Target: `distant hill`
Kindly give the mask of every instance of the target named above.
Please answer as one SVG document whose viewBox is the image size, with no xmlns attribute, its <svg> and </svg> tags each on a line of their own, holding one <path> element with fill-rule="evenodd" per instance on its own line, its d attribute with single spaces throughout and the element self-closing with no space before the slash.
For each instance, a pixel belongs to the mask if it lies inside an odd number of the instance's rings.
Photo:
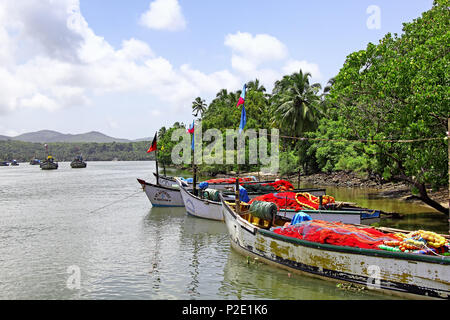
<svg viewBox="0 0 450 320">
<path fill-rule="evenodd" d="M 62 142 L 94 142 L 101 143 L 122 142 L 126 143 L 128 142 L 132 142 L 132 140 L 116 138 L 108 136 L 102 133 L 94 131 L 86 133 L 80 134 L 64 134 L 56 131 L 46 130 L 43 130 L 35 132 L 25 133 L 14 137 L 0 136 L 0 140 L 8 140 L 8 139 L 27 142 L 41 143 Z"/>
</svg>

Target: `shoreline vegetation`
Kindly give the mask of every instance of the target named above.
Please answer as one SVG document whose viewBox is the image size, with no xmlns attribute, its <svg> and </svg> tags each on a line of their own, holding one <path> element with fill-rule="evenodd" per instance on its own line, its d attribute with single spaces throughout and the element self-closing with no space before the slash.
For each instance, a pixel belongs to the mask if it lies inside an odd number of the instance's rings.
<svg viewBox="0 0 450 320">
<path fill-rule="evenodd" d="M 316 185 L 330 183 L 339 186 L 381 188 L 386 196 L 396 196 L 411 200 L 419 200 L 444 215 L 449 216 L 449 179 L 450 147 L 449 139 L 450 125 L 448 88 L 450 84 L 448 40 L 450 25 L 450 0 L 435 0 L 431 8 L 419 17 L 403 24 L 402 35 L 387 33 L 377 44 L 368 43 L 365 49 L 350 53 L 336 76 L 330 79 L 324 88 L 319 84 L 310 82 L 311 74 L 302 70 L 284 76 L 275 82 L 270 94 L 257 78 L 245 84 L 246 130 L 279 130 L 279 177 L 287 177 L 295 184 L 299 175 L 304 183 L 309 180 Z M 129 160 L 154 160 L 154 153 L 147 154 L 149 141 L 125 143 L 49 143 L 49 152 L 59 161 L 70 161 L 80 153 L 88 161 Z M 227 129 L 238 130 L 243 106 L 237 107 L 242 90 L 230 91 L 222 88 L 209 104 L 199 96 L 192 103 L 192 114 L 203 133 L 210 129 L 216 129 L 224 135 Z M 17 141 L 0 141 L 0 161 L 30 161 L 33 157 L 42 158 L 44 150 L 42 145 Z M 172 133 L 177 129 L 188 130 L 185 123 L 175 122 L 170 128 L 161 127 L 158 132 L 158 160 L 161 174 L 164 167 L 172 167 L 172 151 L 179 141 L 172 141 Z M 260 170 L 261 164 L 204 164 L 198 165 L 198 175 L 213 177 Z M 199 142 L 203 148 L 210 148 L 210 157 L 225 150 L 225 138 L 223 148 L 216 149 L 214 145 L 218 140 L 215 136 L 212 142 Z M 191 165 L 186 164 L 178 169 L 191 170 Z M 271 141 L 267 138 L 268 150 L 271 150 Z"/>
</svg>

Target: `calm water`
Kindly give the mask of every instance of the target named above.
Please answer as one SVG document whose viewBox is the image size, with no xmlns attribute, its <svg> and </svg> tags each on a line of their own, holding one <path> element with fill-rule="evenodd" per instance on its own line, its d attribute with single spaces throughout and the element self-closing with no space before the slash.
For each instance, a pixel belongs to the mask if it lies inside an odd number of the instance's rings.
<svg viewBox="0 0 450 320">
<path fill-rule="evenodd" d="M 60 163 L 60 169 L 53 171 L 41 171 L 39 167 L 22 163 L 17 167 L 0 167 L 0 299 L 390 299 L 385 295 L 379 295 L 369 291 L 357 293 L 339 290 L 334 283 L 290 274 L 286 271 L 259 263 L 247 264 L 247 258 L 231 250 L 224 223 L 188 217 L 183 208 L 171 209 L 153 208 L 137 182 L 137 177 L 153 181 L 154 162 L 89 162 L 86 169 L 71 169 L 68 163 Z M 422 207 L 409 225 L 426 222 L 437 229 L 448 229 L 441 220 L 435 223 Z M 344 190 L 329 189 L 347 201 L 366 199 L 363 192 L 353 196 Z M 80 289 L 70 287 L 74 270 L 80 270 Z"/>
</svg>

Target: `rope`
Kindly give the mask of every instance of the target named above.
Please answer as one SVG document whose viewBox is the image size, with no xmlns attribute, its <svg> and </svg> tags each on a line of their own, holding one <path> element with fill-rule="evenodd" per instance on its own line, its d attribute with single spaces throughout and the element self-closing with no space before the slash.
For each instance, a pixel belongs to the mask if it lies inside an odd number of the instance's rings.
<svg viewBox="0 0 450 320">
<path fill-rule="evenodd" d="M 286 136 L 282 135 L 278 135 L 278 137 L 283 138 L 299 140 L 304 141 L 322 141 L 345 142 L 385 142 L 404 143 L 421 142 L 425 141 L 440 140 L 446 140 L 449 138 L 447 137 L 423 138 L 417 139 L 330 139 L 320 138 L 300 137 Z M 274 136 L 271 134 L 266 134 L 269 136 Z"/>
<path fill-rule="evenodd" d="M 112 205 L 116 203 L 127 199 L 132 197 L 133 196 L 137 195 L 137 194 L 142 192 L 141 189 L 140 191 L 134 192 L 134 193 L 127 196 L 121 199 L 117 200 L 114 201 L 106 205 L 96 209 L 89 212 L 88 212 L 89 214 L 92 213 L 96 212 Z"/>
</svg>

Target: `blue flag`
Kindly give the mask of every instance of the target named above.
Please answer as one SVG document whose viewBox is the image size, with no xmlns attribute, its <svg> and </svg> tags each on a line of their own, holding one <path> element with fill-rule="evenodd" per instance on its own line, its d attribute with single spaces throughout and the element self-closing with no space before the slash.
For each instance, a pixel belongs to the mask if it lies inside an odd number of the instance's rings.
<svg viewBox="0 0 450 320">
<path fill-rule="evenodd" d="M 195 146 L 194 137 L 194 129 L 195 125 L 194 124 L 194 120 L 192 124 L 193 125 L 190 125 L 188 129 L 188 133 L 192 134 L 192 143 L 191 147 L 193 151 L 194 149 L 194 144 Z"/>
<path fill-rule="evenodd" d="M 245 103 L 246 85 L 245 83 L 243 89 L 237 105 L 238 107 L 241 103 L 242 104 L 241 119 L 239 128 L 239 132 L 240 134 L 243 130 L 246 124 L 246 116 Z"/>
<path fill-rule="evenodd" d="M 243 105 L 241 115 L 241 119 L 239 128 L 239 132 L 240 134 L 243 130 L 246 124 L 246 114 L 245 105 Z"/>
</svg>

